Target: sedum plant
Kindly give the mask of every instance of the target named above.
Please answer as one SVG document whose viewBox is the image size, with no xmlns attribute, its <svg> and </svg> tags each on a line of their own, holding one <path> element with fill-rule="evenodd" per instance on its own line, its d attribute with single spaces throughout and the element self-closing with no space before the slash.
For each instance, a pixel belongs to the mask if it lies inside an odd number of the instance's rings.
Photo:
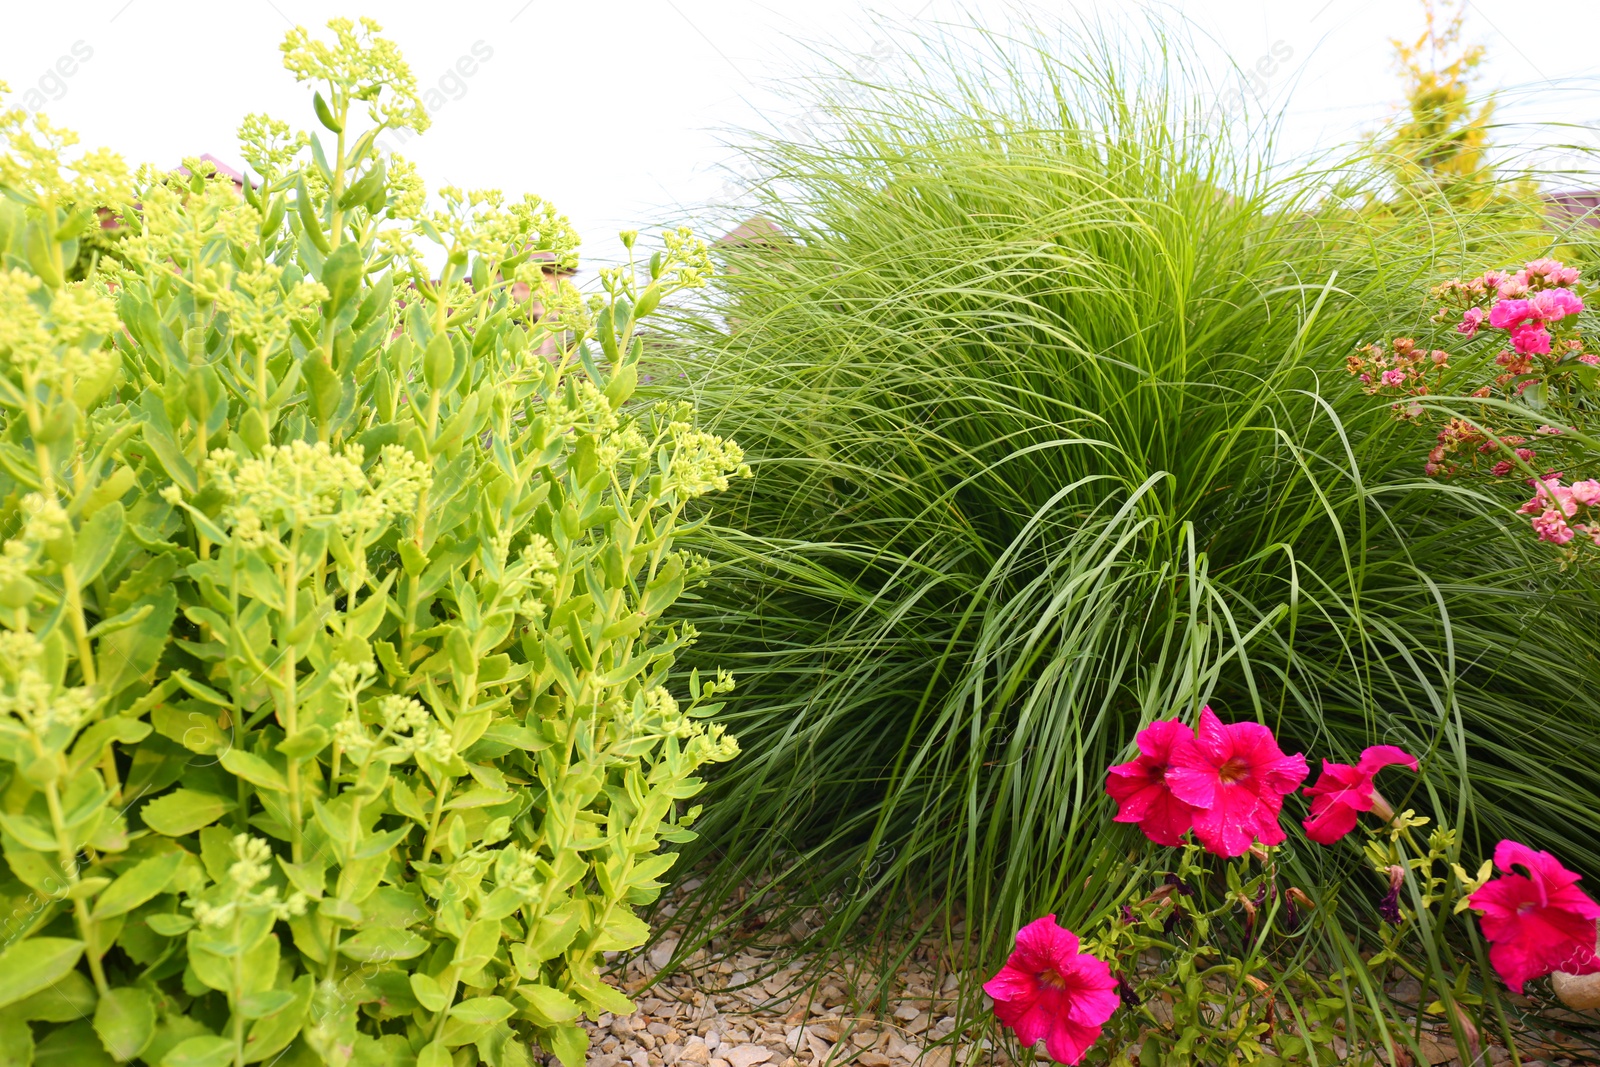
<svg viewBox="0 0 1600 1067">
<path fill-rule="evenodd" d="M 736 445 L 697 430 L 688 407 L 630 408 L 643 346 L 638 324 L 668 295 L 704 281 L 706 249 L 681 230 L 644 264 L 601 272 L 602 292 L 587 301 L 546 269 L 574 265 L 577 237 L 543 200 L 443 189 L 431 209 L 412 168 L 375 148 L 381 131 L 427 125 L 409 70 L 373 22 L 333 21 L 329 41 L 295 30 L 283 44 L 286 68 L 315 88 L 316 136 L 252 115 L 240 133 L 257 180 L 238 188 L 193 160 L 178 174 L 138 171 L 15 109 L 0 117 L 0 827 L 8 909 L 0 967 L 0 1054 L 9 1065 L 48 1055 L 188 1067 L 266 1063 L 527 1064 L 532 1041 L 576 1067 L 587 1047 L 579 1016 L 632 1010 L 598 972 L 605 953 L 641 945 L 649 931 L 634 909 L 653 900 L 674 857 L 662 845 L 690 839 L 699 769 L 737 752 L 710 717 L 731 680 L 688 678 L 684 705 L 668 689 L 673 657 L 696 636 L 668 614 L 704 566 L 673 546 L 707 495 L 748 471 Z"/>
</svg>

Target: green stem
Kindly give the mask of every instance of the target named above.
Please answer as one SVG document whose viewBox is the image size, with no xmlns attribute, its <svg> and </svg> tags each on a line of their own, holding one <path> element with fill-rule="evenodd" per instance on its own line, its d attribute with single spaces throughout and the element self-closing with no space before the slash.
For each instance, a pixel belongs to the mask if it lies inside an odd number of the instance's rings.
<svg viewBox="0 0 1600 1067">
<path fill-rule="evenodd" d="M 423 850 L 420 858 L 420 862 L 427 862 L 434 851 L 438 827 L 440 823 L 442 812 L 453 784 L 453 778 L 446 777 L 440 785 L 424 844 Z"/>
<path fill-rule="evenodd" d="M 75 888 L 79 882 L 75 850 L 67 844 L 64 815 L 56 782 L 52 781 L 44 789 L 58 850 L 58 861 L 70 886 Z M 100 956 L 96 925 L 90 915 L 87 901 L 80 897 L 73 899 L 74 913 L 77 927 L 86 946 L 85 951 L 97 990 L 103 996 L 109 991 Z M 35 748 L 39 747 L 35 738 Z"/>
<path fill-rule="evenodd" d="M 282 657 L 284 713 L 283 726 L 288 736 L 294 736 L 298 731 L 297 702 L 297 667 L 294 634 L 297 624 L 298 553 L 301 534 L 296 526 L 289 548 L 289 557 L 284 569 L 284 625 Z M 287 777 L 292 861 L 298 865 L 303 859 L 301 784 L 299 763 L 291 758 L 287 763 Z"/>
<path fill-rule="evenodd" d="M 234 1059 L 235 1067 L 245 1067 L 245 1020 L 238 1008 L 243 996 L 244 978 L 242 970 L 244 953 L 239 943 L 240 933 L 239 906 L 236 904 L 233 922 L 233 926 L 235 954 L 233 958 L 233 1024 L 235 1051 Z"/>
</svg>

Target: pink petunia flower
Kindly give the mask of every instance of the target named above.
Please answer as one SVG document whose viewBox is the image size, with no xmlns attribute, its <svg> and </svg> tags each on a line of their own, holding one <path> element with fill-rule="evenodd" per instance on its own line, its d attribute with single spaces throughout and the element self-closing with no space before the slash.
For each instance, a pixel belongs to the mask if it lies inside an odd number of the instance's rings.
<svg viewBox="0 0 1600 1067">
<path fill-rule="evenodd" d="M 1564 545 L 1570 542 L 1575 536 L 1574 532 L 1568 525 L 1564 516 L 1557 509 L 1549 509 L 1531 520 L 1531 525 L 1540 540 L 1559 545 Z"/>
<path fill-rule="evenodd" d="M 1596 920 L 1600 918 L 1600 906 L 1576 886 L 1580 876 L 1564 867 L 1553 855 L 1510 840 L 1501 840 L 1495 849 L 1494 864 L 1503 874 L 1478 889 L 1469 899 L 1470 906 L 1479 911 L 1482 933 L 1490 943 L 1489 960 L 1510 989 L 1520 994 L 1527 981 L 1558 970 L 1575 975 L 1600 973 L 1600 956 L 1596 952 Z M 1527 870 L 1526 876 L 1512 871 L 1515 866 Z"/>
<path fill-rule="evenodd" d="M 1536 317 L 1528 300 L 1522 299 L 1502 299 L 1495 304 L 1488 315 L 1491 327 L 1498 329 L 1508 329 L 1528 321 Z"/>
<path fill-rule="evenodd" d="M 1242 855 L 1257 840 L 1266 845 L 1280 844 L 1287 836 L 1278 822 L 1284 796 L 1294 791 L 1309 773 L 1304 755 L 1285 756 L 1268 728 L 1252 721 L 1224 725 L 1208 707 L 1202 709 L 1195 738 L 1175 744 L 1166 777 L 1174 796 L 1196 808 L 1194 823 L 1195 836 L 1210 852 L 1227 858 Z"/>
<path fill-rule="evenodd" d="M 1462 321 L 1456 328 L 1457 332 L 1469 337 L 1474 337 L 1485 317 L 1485 313 L 1481 308 L 1471 307 L 1464 312 Z"/>
<path fill-rule="evenodd" d="M 1105 787 L 1106 793 L 1118 801 L 1119 809 L 1113 821 L 1138 824 L 1147 838 L 1159 845 L 1178 846 L 1192 825 L 1194 809 L 1174 796 L 1165 779 L 1173 747 L 1180 742 L 1193 740 L 1193 732 L 1187 725 L 1175 720 L 1157 720 L 1136 735 L 1139 754 L 1134 760 L 1109 768 Z"/>
<path fill-rule="evenodd" d="M 1517 352 L 1525 355 L 1536 354 L 1550 354 L 1552 345 L 1552 336 L 1542 323 L 1536 320 L 1511 327 L 1509 333 L 1511 341 Z"/>
<path fill-rule="evenodd" d="M 1016 947 L 1000 972 L 982 986 L 993 1000 L 997 1020 L 1014 1030 L 1022 1044 L 1031 1047 L 1043 1038 L 1046 1051 L 1055 1062 L 1077 1064 L 1100 1036 L 1103 1025 L 1121 1004 L 1116 981 L 1106 963 L 1080 950 L 1077 935 L 1057 924 L 1053 913 L 1026 925 L 1016 934 Z"/>
<path fill-rule="evenodd" d="M 1396 746 L 1380 745 L 1366 748 L 1354 766 L 1323 761 L 1323 769 L 1317 781 L 1302 792 L 1312 798 L 1311 814 L 1303 823 L 1307 838 L 1320 844 L 1331 845 L 1355 828 L 1360 813 L 1376 810 L 1382 819 L 1392 818 L 1393 811 L 1375 787 L 1374 777 L 1378 770 L 1391 765 L 1404 765 L 1414 772 L 1418 766 L 1416 758 Z"/>
<path fill-rule="evenodd" d="M 1556 288 L 1541 291 L 1533 295 L 1528 302 L 1533 313 L 1539 318 L 1546 321 L 1555 321 L 1584 311 L 1583 302 L 1567 288 Z"/>
</svg>

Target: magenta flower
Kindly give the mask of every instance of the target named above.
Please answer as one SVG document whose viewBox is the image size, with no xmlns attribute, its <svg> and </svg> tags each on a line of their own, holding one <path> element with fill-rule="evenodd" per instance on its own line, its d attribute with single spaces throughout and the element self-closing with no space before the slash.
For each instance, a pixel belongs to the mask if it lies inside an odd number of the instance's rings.
<svg viewBox="0 0 1600 1067">
<path fill-rule="evenodd" d="M 1540 321 L 1535 320 L 1511 327 L 1509 331 L 1510 339 L 1516 351 L 1521 354 L 1550 354 L 1552 344 L 1552 336 Z"/>
<path fill-rule="evenodd" d="M 1539 318 L 1546 321 L 1555 321 L 1584 311 L 1583 302 L 1567 288 L 1556 288 L 1541 291 L 1533 295 L 1528 302 L 1533 313 Z"/>
<path fill-rule="evenodd" d="M 1457 332 L 1469 337 L 1474 337 L 1485 317 L 1485 313 L 1481 308 L 1473 307 L 1468 309 L 1464 312 L 1462 321 L 1456 328 Z"/>
<path fill-rule="evenodd" d="M 1502 299 L 1495 304 L 1489 313 L 1489 322 L 1492 328 L 1507 330 L 1536 318 L 1529 301 L 1524 299 Z"/>
<path fill-rule="evenodd" d="M 1194 809 L 1174 796 L 1165 779 L 1174 745 L 1193 740 L 1193 733 L 1188 726 L 1176 720 L 1157 720 L 1136 735 L 1139 754 L 1133 761 L 1109 767 L 1105 791 L 1119 803 L 1119 810 L 1113 821 L 1138 824 L 1148 840 L 1164 846 L 1177 846 L 1192 826 Z"/>
<path fill-rule="evenodd" d="M 1374 777 L 1378 770 L 1391 765 L 1404 765 L 1414 772 L 1418 766 L 1416 758 L 1396 746 L 1380 745 L 1365 749 L 1355 766 L 1323 761 L 1323 769 L 1317 781 L 1302 792 L 1312 798 L 1311 814 L 1303 823 L 1307 838 L 1320 844 L 1331 845 L 1355 828 L 1359 813 L 1376 810 L 1382 818 L 1392 817 L 1392 810 L 1375 788 Z"/>
<path fill-rule="evenodd" d="M 982 986 L 985 992 L 994 999 L 994 1014 L 1001 1023 L 1014 1030 L 1021 1043 L 1032 1048 L 1043 1038 L 1048 1055 L 1057 1062 L 1076 1065 L 1101 1034 L 1102 1027 L 1120 1004 L 1116 981 L 1105 962 L 1080 951 L 1078 936 L 1057 924 L 1053 913 L 1025 925 L 1016 935 L 1016 947 L 1000 972 Z"/>
<path fill-rule="evenodd" d="M 1482 933 L 1490 943 L 1489 960 L 1513 992 L 1522 993 L 1525 982 L 1557 970 L 1576 975 L 1600 973 L 1600 956 L 1596 952 L 1596 920 L 1600 918 L 1600 907 L 1576 886 L 1580 876 L 1566 869 L 1553 855 L 1510 840 L 1501 840 L 1495 849 L 1494 864 L 1503 874 L 1478 889 L 1469 899 L 1470 906 L 1479 911 Z M 1526 876 L 1512 871 L 1519 866 L 1528 871 Z"/>
<path fill-rule="evenodd" d="M 1268 727 L 1250 721 L 1224 725 L 1207 706 L 1201 712 L 1198 730 L 1192 740 L 1182 740 L 1173 747 L 1166 780 L 1176 798 L 1196 808 L 1193 828 L 1197 839 L 1212 853 L 1229 858 L 1241 855 L 1257 840 L 1266 845 L 1280 844 L 1286 837 L 1279 820 L 1284 796 L 1294 791 L 1309 773 L 1304 755 L 1285 756 Z"/>
<path fill-rule="evenodd" d="M 1406 377 L 1405 372 L 1397 369 L 1391 369 L 1384 372 L 1381 377 L 1382 384 L 1389 386 L 1399 386 L 1404 384 Z"/>
</svg>

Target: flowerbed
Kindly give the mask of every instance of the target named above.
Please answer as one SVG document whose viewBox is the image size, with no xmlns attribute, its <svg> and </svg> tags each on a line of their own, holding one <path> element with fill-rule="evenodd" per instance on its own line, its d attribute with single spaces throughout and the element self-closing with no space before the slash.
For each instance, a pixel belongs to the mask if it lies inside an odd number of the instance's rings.
<svg viewBox="0 0 1600 1067">
<path fill-rule="evenodd" d="M 1304 756 L 1284 754 L 1269 728 L 1254 722 L 1224 723 L 1206 706 L 1193 729 L 1175 719 L 1155 722 L 1139 733 L 1137 758 L 1109 769 L 1105 789 L 1119 804 L 1116 821 L 1135 824 L 1152 843 L 1181 851 L 1152 893 L 1136 888 L 1114 917 L 1085 942 L 1047 915 L 1020 929 L 1008 964 L 985 985 L 997 1018 L 1028 1047 L 1039 1042 L 1057 1063 L 1118 1062 L 1296 1063 L 1336 1057 L 1340 1062 L 1391 1062 L 1418 1045 L 1387 1034 L 1381 1048 L 1352 1044 L 1362 1007 L 1353 991 L 1380 987 L 1391 964 L 1420 980 L 1419 993 L 1448 1024 L 1464 1064 L 1484 1054 L 1484 1036 L 1497 1030 L 1508 1048 L 1515 1043 L 1504 1010 L 1486 983 L 1490 969 L 1517 995 L 1535 978 L 1600 974 L 1600 906 L 1576 886 L 1580 878 L 1548 853 L 1505 839 L 1472 875 L 1463 867 L 1459 835 L 1441 824 L 1421 838 L 1430 820 L 1410 810 L 1397 813 L 1376 787 L 1375 776 L 1386 766 L 1418 770 L 1418 759 L 1393 745 L 1372 746 L 1352 765 L 1324 762 L 1318 780 L 1300 790 L 1310 771 Z M 1288 837 L 1281 820 L 1285 798 L 1298 791 L 1312 799 L 1301 829 L 1318 846 L 1332 847 L 1352 833 L 1365 813 L 1377 816 L 1362 852 L 1388 889 L 1380 903 L 1384 948 L 1339 973 L 1314 975 L 1295 957 L 1294 938 L 1329 910 L 1288 881 L 1275 853 Z M 1474 911 L 1488 959 L 1456 958 L 1455 946 L 1479 940 L 1446 931 L 1450 917 Z M 1171 1006 L 1163 1019 L 1146 1007 L 1158 995 Z M 1137 960 L 1152 953 L 1160 962 L 1154 970 L 1138 971 Z M 1279 1019 L 1280 995 L 1288 995 L 1294 1018 Z"/>
</svg>

